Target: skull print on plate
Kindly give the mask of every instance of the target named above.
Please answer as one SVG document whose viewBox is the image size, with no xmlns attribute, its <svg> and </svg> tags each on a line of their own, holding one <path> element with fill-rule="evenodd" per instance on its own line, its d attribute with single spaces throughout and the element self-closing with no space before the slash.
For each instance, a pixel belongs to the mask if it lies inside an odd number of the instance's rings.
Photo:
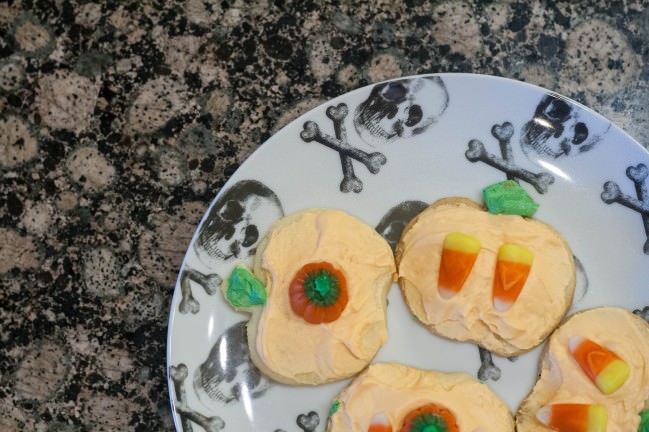
<svg viewBox="0 0 649 432">
<path fill-rule="evenodd" d="M 275 193 L 262 183 L 254 180 L 244 180 L 235 184 L 222 195 L 212 208 L 206 220 L 202 225 L 195 243 L 194 248 L 199 258 L 205 265 L 210 266 L 216 261 L 228 261 L 236 258 L 243 259 L 253 255 L 260 236 L 264 234 L 273 222 L 283 216 L 283 210 L 280 202 Z"/>
<path fill-rule="evenodd" d="M 208 407 L 214 402 L 228 403 L 246 398 L 253 399 L 263 395 L 272 383 L 258 370 L 250 360 L 246 334 L 246 322 L 242 321 L 230 327 L 219 337 L 210 351 L 207 358 L 195 372 L 194 386 L 199 397 Z"/>
<path fill-rule="evenodd" d="M 418 214 L 428 207 L 428 204 L 422 201 L 404 201 L 390 209 L 383 217 L 375 228 L 378 233 L 386 239 L 393 251 L 395 250 L 402 233 L 407 224 Z"/>
<path fill-rule="evenodd" d="M 417 77 L 378 84 L 374 86 L 368 98 L 357 107 L 354 118 L 354 124 L 357 131 L 365 142 L 371 145 L 381 144 L 423 133 L 428 127 L 439 119 L 445 111 L 449 102 L 449 96 L 443 80 L 439 77 Z"/>
<path fill-rule="evenodd" d="M 537 106 L 532 119 L 527 122 L 522 129 L 520 142 L 523 150 L 530 159 L 534 156 L 544 158 L 557 158 L 565 156 L 575 156 L 590 150 L 601 140 L 603 135 L 609 130 L 611 124 L 599 121 L 589 122 L 582 118 L 582 110 L 577 108 L 573 103 L 553 94 L 545 94 Z"/>
</svg>

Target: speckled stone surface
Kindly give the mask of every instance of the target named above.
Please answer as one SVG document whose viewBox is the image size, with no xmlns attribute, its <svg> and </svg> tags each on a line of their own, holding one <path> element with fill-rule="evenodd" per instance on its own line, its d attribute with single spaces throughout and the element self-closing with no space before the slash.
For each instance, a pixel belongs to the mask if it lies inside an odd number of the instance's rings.
<svg viewBox="0 0 649 432">
<path fill-rule="evenodd" d="M 371 6 L 342 1 L 238 1 L 197 0 L 148 2 L 25 1 L 0 1 L 0 416 L 1 431 L 173 431 L 165 374 L 165 345 L 170 301 L 176 274 L 189 241 L 208 204 L 236 168 L 274 132 L 300 114 L 333 96 L 384 79 L 426 72 L 470 72 L 504 76 L 538 84 L 580 101 L 612 120 L 644 145 L 649 145 L 649 12 L 641 0 L 561 2 L 464 1 L 380 1 Z"/>
</svg>

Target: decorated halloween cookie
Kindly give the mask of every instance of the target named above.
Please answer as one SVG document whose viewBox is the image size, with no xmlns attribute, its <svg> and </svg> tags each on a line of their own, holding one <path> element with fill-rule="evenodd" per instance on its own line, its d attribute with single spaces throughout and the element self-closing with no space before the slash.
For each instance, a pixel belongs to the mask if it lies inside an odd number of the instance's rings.
<svg viewBox="0 0 649 432">
<path fill-rule="evenodd" d="M 571 250 L 559 233 L 549 226 L 537 220 L 523 216 L 536 208 L 529 205 L 516 207 L 517 214 L 492 214 L 467 198 L 447 198 L 436 202 L 417 216 L 404 230 L 395 254 L 398 267 L 399 283 L 406 301 L 415 317 L 435 334 L 459 341 L 472 341 L 499 355 L 510 356 L 526 352 L 540 344 L 559 323 L 571 305 L 575 286 L 575 267 Z M 496 203 L 500 212 L 511 212 L 509 202 Z"/>
<path fill-rule="evenodd" d="M 602 307 L 574 314 L 552 334 L 544 351 L 540 367 L 540 376 L 532 391 L 520 407 L 516 419 L 518 432 L 540 432 L 547 431 L 570 432 L 646 432 L 649 403 L 649 324 L 629 311 L 620 308 Z"/>
<path fill-rule="evenodd" d="M 327 432 L 462 432 L 466 431 L 497 432 L 514 432 L 514 420 L 509 408 L 484 384 L 463 373 L 444 373 L 413 368 L 395 363 L 375 363 L 354 379 L 350 385 L 342 391 L 332 403 Z"/>
<path fill-rule="evenodd" d="M 341 211 L 325 209 L 308 209 L 286 216 L 274 224 L 257 249 L 252 271 L 242 266 L 237 266 L 222 287 L 225 296 L 233 308 L 253 314 L 246 328 L 252 361 L 265 374 L 281 383 L 314 385 L 340 380 L 356 374 L 368 364 L 382 345 L 387 341 L 386 296 L 396 274 L 392 251 L 388 243 L 372 228 L 359 220 Z"/>
</svg>

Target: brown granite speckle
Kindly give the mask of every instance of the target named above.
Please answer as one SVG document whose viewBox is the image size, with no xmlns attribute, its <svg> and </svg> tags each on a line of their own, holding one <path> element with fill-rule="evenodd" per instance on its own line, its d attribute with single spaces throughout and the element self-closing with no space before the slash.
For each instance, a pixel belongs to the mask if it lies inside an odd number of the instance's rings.
<svg viewBox="0 0 649 432">
<path fill-rule="evenodd" d="M 89 125 L 96 102 L 100 84 L 76 73 L 66 70 L 58 70 L 39 79 L 37 99 L 38 109 L 43 124 L 53 129 L 66 129 L 78 133 L 84 131 Z"/>
<path fill-rule="evenodd" d="M 367 73 L 370 79 L 374 82 L 383 81 L 392 78 L 398 77 L 402 75 L 402 69 L 397 59 L 394 55 L 387 53 L 383 53 L 376 56 L 372 59 Z"/>
<path fill-rule="evenodd" d="M 640 55 L 634 53 L 625 37 L 621 32 L 602 20 L 590 20 L 583 22 L 569 33 L 567 41 L 567 53 L 570 58 L 567 62 L 568 76 L 572 78 L 571 83 L 580 82 L 580 88 L 595 94 L 610 94 L 618 90 L 620 86 L 636 80 L 640 74 L 642 65 Z"/>
<path fill-rule="evenodd" d="M 119 296 L 121 293 L 120 287 L 124 284 L 119 271 L 120 266 L 117 259 L 113 252 L 105 248 L 101 247 L 88 250 L 83 254 L 83 273 L 86 292 L 93 295 L 110 298 Z"/>
<path fill-rule="evenodd" d="M 38 142 L 31 132 L 29 127 L 25 121 L 14 115 L 11 115 L 4 118 L 0 118 L 0 166 L 10 167 L 14 167 L 32 159 L 36 156 L 38 149 Z"/>
<path fill-rule="evenodd" d="M 323 80 L 333 75 L 340 62 L 340 54 L 332 48 L 326 36 L 319 36 L 314 39 L 311 44 L 310 67 L 315 78 L 319 80 Z"/>
<path fill-rule="evenodd" d="M 142 134 L 148 134 L 154 132 L 163 126 L 177 112 L 182 108 L 185 103 L 186 99 L 185 89 L 177 82 L 167 77 L 162 77 L 146 83 L 140 90 L 129 112 L 127 130 Z"/>
<path fill-rule="evenodd" d="M 25 77 L 24 67 L 20 57 L 15 56 L 5 60 L 0 61 L 0 89 L 8 92 L 19 89 L 23 84 Z"/>
<path fill-rule="evenodd" d="M 41 401 L 49 397 L 59 388 L 63 381 L 68 370 L 68 356 L 63 346 L 49 341 L 45 341 L 41 344 L 36 344 L 33 350 L 26 355 L 15 375 L 15 388 L 17 396 L 24 399 L 33 399 Z"/>
<path fill-rule="evenodd" d="M 53 226 L 55 211 L 51 204 L 47 202 L 39 202 L 27 201 L 25 204 L 25 209 L 22 218 L 22 224 L 27 231 L 38 236 L 42 236 Z"/>
<path fill-rule="evenodd" d="M 38 250 L 32 236 L 21 235 L 9 229 L 4 228 L 0 228 L 0 275 L 7 272 L 13 268 L 20 270 L 33 269 L 37 267 L 39 263 L 39 257 Z"/>
<path fill-rule="evenodd" d="M 472 11 L 471 5 L 465 2 L 444 2 L 437 6 L 432 13 L 435 20 L 435 24 L 432 28 L 432 34 L 438 44 L 448 46 L 452 52 L 459 53 L 466 57 L 470 57 L 476 54 L 482 48 L 480 28 Z"/>
<path fill-rule="evenodd" d="M 80 5 L 76 10 L 75 22 L 87 28 L 92 28 L 97 25 L 99 21 L 102 17 L 102 8 L 101 4 L 91 2 Z"/>
<path fill-rule="evenodd" d="M 90 147 L 80 147 L 70 154 L 67 160 L 67 170 L 71 180 L 81 185 L 85 190 L 98 190 L 104 188 L 112 181 L 115 174 L 115 169 L 109 162 L 96 148 Z"/>
<path fill-rule="evenodd" d="M 231 103 L 231 96 L 224 91 L 220 89 L 214 89 L 209 95 L 205 104 L 203 111 L 210 114 L 213 117 L 211 118 L 216 120 L 221 118 L 228 110 Z"/>
<path fill-rule="evenodd" d="M 0 418 L 0 430 L 8 432 L 36 431 L 36 421 L 33 419 L 31 414 L 26 412 L 9 399 L 0 399 L 0 410 L 3 414 Z"/>
<path fill-rule="evenodd" d="M 51 36 L 46 28 L 32 21 L 26 20 L 16 26 L 14 33 L 14 38 L 22 51 L 26 52 L 27 54 L 35 52 L 44 48 L 51 43 Z"/>
<path fill-rule="evenodd" d="M 199 222 L 206 208 L 203 203 L 191 202 L 183 206 L 175 216 L 159 213 L 152 216 L 151 223 L 155 226 L 154 230 L 144 232 L 140 238 L 138 255 L 140 262 L 148 275 L 162 284 L 171 285 L 175 282 L 179 268 L 188 246 Z"/>
</svg>

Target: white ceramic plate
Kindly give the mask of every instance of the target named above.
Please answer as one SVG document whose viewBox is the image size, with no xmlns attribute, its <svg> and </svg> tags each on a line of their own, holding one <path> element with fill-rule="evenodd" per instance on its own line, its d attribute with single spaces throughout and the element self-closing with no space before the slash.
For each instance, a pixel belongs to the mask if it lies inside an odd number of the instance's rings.
<svg viewBox="0 0 649 432">
<path fill-rule="evenodd" d="M 178 431 L 324 431 L 331 401 L 346 382 L 308 388 L 279 385 L 264 378 L 249 361 L 244 329 L 247 316 L 234 312 L 224 301 L 217 285 L 239 261 L 249 263 L 257 242 L 276 218 L 311 206 L 343 209 L 374 227 L 394 243 L 406 222 L 427 203 L 449 196 L 464 196 L 480 202 L 482 188 L 513 175 L 540 206 L 535 217 L 552 225 L 567 239 L 577 259 L 578 284 L 573 311 L 603 305 L 619 306 L 641 313 L 649 303 L 649 241 L 649 198 L 642 198 L 649 188 L 646 178 L 649 155 L 637 142 L 599 115 L 563 97 L 532 85 L 494 77 L 462 74 L 445 74 L 412 77 L 378 84 L 353 91 L 316 108 L 279 131 L 240 167 L 211 205 L 189 247 L 174 293 L 169 324 L 167 359 L 170 391 Z M 468 343 L 450 342 L 434 336 L 412 319 L 395 284 L 389 294 L 388 321 L 389 340 L 374 361 L 395 361 L 421 368 L 465 372 L 481 378 L 515 410 L 535 381 L 540 348 L 513 360 L 493 356 L 491 366 L 480 364 L 491 356 Z M 329 107 L 349 111 L 341 124 L 347 136 L 337 135 L 352 148 L 354 180 L 348 171 L 346 184 L 339 152 L 315 141 L 307 143 L 301 137 L 305 122 L 315 122 L 330 144 L 336 146 L 334 123 L 326 114 Z M 480 147 L 479 140 L 485 153 L 495 156 L 501 167 L 491 166 L 479 158 Z M 505 163 L 499 141 L 511 150 L 511 159 Z M 476 161 L 467 151 L 472 140 Z M 553 178 L 552 184 L 535 180 Z"/>
</svg>

